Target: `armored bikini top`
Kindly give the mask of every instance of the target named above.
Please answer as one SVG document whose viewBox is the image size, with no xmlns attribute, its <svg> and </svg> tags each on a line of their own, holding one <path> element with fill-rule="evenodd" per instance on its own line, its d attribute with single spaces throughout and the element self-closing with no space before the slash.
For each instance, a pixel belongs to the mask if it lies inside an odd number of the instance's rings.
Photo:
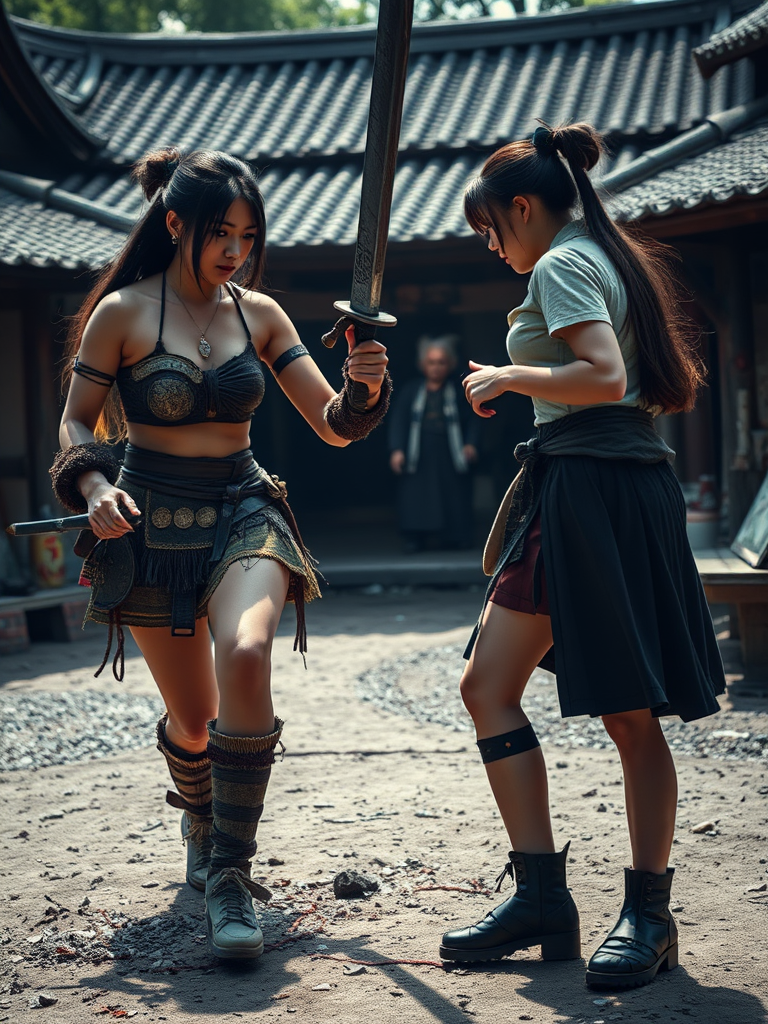
<svg viewBox="0 0 768 1024">
<path fill-rule="evenodd" d="M 263 371 L 238 300 L 233 289 L 226 285 L 234 301 L 246 335 L 247 343 L 243 351 L 217 367 L 202 369 L 189 358 L 167 352 L 162 341 L 165 307 L 165 274 L 163 274 L 158 339 L 154 351 L 136 363 L 118 368 L 116 380 L 127 422 L 157 426 L 174 426 L 208 422 L 241 423 L 250 419 L 263 398 L 265 387 Z"/>
</svg>

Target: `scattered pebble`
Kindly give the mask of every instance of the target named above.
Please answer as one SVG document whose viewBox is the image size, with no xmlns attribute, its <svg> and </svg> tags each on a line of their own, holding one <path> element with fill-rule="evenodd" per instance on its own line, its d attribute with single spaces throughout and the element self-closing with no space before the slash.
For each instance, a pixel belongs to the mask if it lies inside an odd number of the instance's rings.
<svg viewBox="0 0 768 1024">
<path fill-rule="evenodd" d="M 705 821 L 691 827 L 690 831 L 695 834 L 700 834 L 709 832 L 715 830 L 715 823 L 711 821 Z"/>
<path fill-rule="evenodd" d="M 316 985 L 312 986 L 312 991 L 331 991 L 331 985 L 327 983 L 321 983 Z"/>
<path fill-rule="evenodd" d="M 464 647 L 462 643 L 433 647 L 382 663 L 358 676 L 358 693 L 361 698 L 391 713 L 407 716 L 419 722 L 440 724 L 460 732 L 470 733 L 475 728 L 461 701 L 458 684 L 465 663 L 462 656 Z M 765 714 L 743 711 L 724 710 L 719 714 L 688 723 L 673 718 L 663 721 L 663 728 L 673 753 L 733 760 L 764 760 L 768 754 L 768 731 Z M 534 723 L 538 737 L 560 747 L 570 746 L 597 749 L 614 749 L 613 744 L 599 719 L 561 717 L 554 676 L 542 670 L 535 670 L 526 689 L 526 711 Z M 568 761 L 556 761 L 558 769 L 568 768 Z M 768 795 L 768 785 L 757 790 L 762 795 Z"/>
<path fill-rule="evenodd" d="M 374 878 L 352 870 L 344 870 L 337 873 L 333 880 L 334 893 L 337 899 L 360 897 L 378 890 L 379 882 Z"/>
<path fill-rule="evenodd" d="M 58 1003 L 58 997 L 46 992 L 39 992 L 29 997 L 29 1008 L 40 1008 L 52 1006 Z"/>
<path fill-rule="evenodd" d="M 343 970 L 344 976 L 358 976 L 367 973 L 365 965 L 361 964 L 345 964 Z"/>
</svg>

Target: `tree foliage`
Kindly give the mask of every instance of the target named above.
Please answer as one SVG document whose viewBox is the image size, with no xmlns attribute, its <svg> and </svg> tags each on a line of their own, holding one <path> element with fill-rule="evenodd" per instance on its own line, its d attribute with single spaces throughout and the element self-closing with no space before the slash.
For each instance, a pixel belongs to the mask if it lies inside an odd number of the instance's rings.
<svg viewBox="0 0 768 1024">
<path fill-rule="evenodd" d="M 11 14 L 41 23 L 62 27 L 105 32 L 153 32 L 161 28 L 175 25 L 177 29 L 216 32 L 304 29 L 365 22 L 369 18 L 365 2 L 343 4 L 337 0 L 242 0 L 234 4 L 223 4 L 216 0 L 4 0 Z"/>
<path fill-rule="evenodd" d="M 181 31 L 228 32 L 305 29 L 372 22 L 376 20 L 378 4 L 375 0 L 241 0 L 234 4 L 223 4 L 216 0 L 4 0 L 10 13 L 37 22 L 61 27 L 104 32 L 152 32 L 161 29 Z M 421 21 L 525 13 L 526 0 L 415 0 L 415 19 Z M 541 0 L 541 10 L 581 5 L 585 0 Z"/>
</svg>

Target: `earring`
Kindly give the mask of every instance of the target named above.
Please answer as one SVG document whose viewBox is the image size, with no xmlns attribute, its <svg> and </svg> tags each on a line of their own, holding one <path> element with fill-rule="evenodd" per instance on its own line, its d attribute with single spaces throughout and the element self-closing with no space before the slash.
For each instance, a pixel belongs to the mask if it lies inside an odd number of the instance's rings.
<svg viewBox="0 0 768 1024">
<path fill-rule="evenodd" d="M 171 237 L 171 241 L 174 246 L 178 244 L 178 237 L 173 235 Z"/>
</svg>

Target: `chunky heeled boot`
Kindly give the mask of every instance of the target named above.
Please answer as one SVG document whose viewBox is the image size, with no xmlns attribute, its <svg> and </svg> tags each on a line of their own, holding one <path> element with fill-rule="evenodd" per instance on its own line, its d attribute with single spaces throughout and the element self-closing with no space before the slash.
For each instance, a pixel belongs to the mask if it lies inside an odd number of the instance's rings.
<svg viewBox="0 0 768 1024">
<path fill-rule="evenodd" d="M 670 892 L 674 869 L 668 868 L 665 874 L 661 875 L 625 868 L 625 897 L 618 922 L 589 961 L 586 977 L 587 986 L 594 988 L 624 989 L 641 986 L 651 982 L 660 970 L 671 970 L 678 965 L 678 935 L 676 925 L 669 910 Z"/>
<path fill-rule="evenodd" d="M 543 960 L 574 959 L 580 957 L 580 929 L 578 912 L 566 883 L 566 859 L 570 843 L 560 853 L 542 854 L 526 854 L 511 850 L 508 863 L 497 880 L 497 892 L 505 875 L 514 875 L 516 886 L 515 894 L 492 911 L 476 925 L 446 933 L 443 937 L 439 952 L 442 959 L 454 961 L 483 961 L 494 960 L 528 947 L 540 945 Z"/>
<path fill-rule="evenodd" d="M 258 822 L 263 812 L 264 798 L 282 729 L 282 721 L 276 718 L 274 732 L 263 737 L 235 737 L 217 732 L 216 721 L 210 722 L 208 752 L 212 767 L 213 848 L 206 886 L 206 919 L 210 946 L 215 956 L 228 959 L 252 959 L 261 955 L 264 948 L 263 936 L 254 912 L 252 896 L 266 903 L 272 897 L 270 892 L 250 878 L 251 860 L 257 850 L 256 835 Z"/>
<path fill-rule="evenodd" d="M 168 714 L 164 714 L 157 723 L 157 747 L 165 757 L 173 782 L 179 792 L 167 791 L 166 803 L 183 811 L 181 822 L 181 834 L 187 848 L 186 880 L 190 886 L 204 892 L 210 862 L 212 846 L 210 837 L 212 828 L 211 801 L 211 764 L 206 750 L 199 753 L 190 753 L 170 742 L 164 732 Z"/>
</svg>

